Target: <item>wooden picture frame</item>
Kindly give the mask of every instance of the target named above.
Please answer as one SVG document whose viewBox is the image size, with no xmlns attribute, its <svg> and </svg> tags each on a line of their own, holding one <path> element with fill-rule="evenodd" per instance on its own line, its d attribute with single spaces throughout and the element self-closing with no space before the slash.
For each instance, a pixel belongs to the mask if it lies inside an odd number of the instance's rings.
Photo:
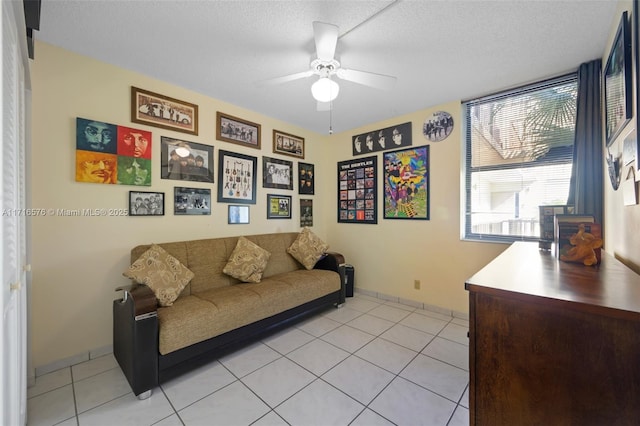
<svg viewBox="0 0 640 426">
<path fill-rule="evenodd" d="M 235 153 L 223 150 L 218 150 L 218 194 L 217 198 L 218 202 L 245 204 L 256 204 L 256 188 L 257 158 L 252 156 Z"/>
<path fill-rule="evenodd" d="M 248 205 L 228 205 L 228 224 L 250 224 L 250 209 Z"/>
<path fill-rule="evenodd" d="M 285 195 L 267 194 L 267 219 L 291 219 L 291 205 L 292 197 Z"/>
<path fill-rule="evenodd" d="M 211 215 L 211 190 L 203 188 L 174 187 L 174 215 Z"/>
<path fill-rule="evenodd" d="M 398 219 L 429 220 L 430 202 L 430 194 L 429 145 L 400 150 L 385 152 L 383 156 L 384 166 L 384 219 Z"/>
<path fill-rule="evenodd" d="M 298 162 L 298 177 L 299 187 L 298 193 L 306 195 L 315 195 L 315 170 L 314 164 Z"/>
<path fill-rule="evenodd" d="M 128 212 L 129 216 L 164 216 L 165 198 L 165 192 L 129 191 L 129 207 Z"/>
<path fill-rule="evenodd" d="M 300 227 L 309 227 L 313 226 L 313 199 L 300 199 Z"/>
<path fill-rule="evenodd" d="M 293 162 L 286 160 L 284 160 L 262 156 L 262 164 L 263 188 L 269 188 L 293 190 Z"/>
<path fill-rule="evenodd" d="M 214 183 L 214 148 L 213 146 L 162 136 L 161 139 L 161 178 L 165 179 L 191 181 Z"/>
<path fill-rule="evenodd" d="M 131 89 L 131 121 L 137 123 L 144 124 L 152 126 L 191 134 L 198 135 L 198 106 L 194 104 L 149 91 L 132 86 Z"/>
<path fill-rule="evenodd" d="M 377 156 L 368 157 L 338 162 L 338 223 L 346 223 L 377 224 Z"/>
<path fill-rule="evenodd" d="M 303 159 L 305 158 L 305 139 L 301 137 L 273 129 L 273 153 L 287 155 Z"/>
<path fill-rule="evenodd" d="M 228 142 L 257 149 L 261 149 L 261 125 L 217 111 L 216 116 L 216 139 Z"/>
<path fill-rule="evenodd" d="M 631 41 L 628 14 L 625 10 L 622 15 L 606 65 L 603 71 L 603 77 L 605 121 L 605 138 L 607 147 L 611 145 L 632 117 L 632 72 Z"/>
</svg>

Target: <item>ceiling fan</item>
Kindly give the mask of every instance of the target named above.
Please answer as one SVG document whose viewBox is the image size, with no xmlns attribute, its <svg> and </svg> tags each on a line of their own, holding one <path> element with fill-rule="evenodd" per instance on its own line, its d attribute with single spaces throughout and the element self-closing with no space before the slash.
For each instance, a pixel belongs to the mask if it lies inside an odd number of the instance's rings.
<svg viewBox="0 0 640 426">
<path fill-rule="evenodd" d="M 271 85 L 280 84 L 317 75 L 318 79 L 311 87 L 312 95 L 318 102 L 318 111 L 329 110 L 331 102 L 336 98 L 339 92 L 339 86 L 332 78 L 334 77 L 359 84 L 383 90 L 389 90 L 395 85 L 396 77 L 364 71 L 342 68 L 340 63 L 335 57 L 339 29 L 336 25 L 315 21 L 313 27 L 316 50 L 316 59 L 312 60 L 309 70 L 266 80 L 261 83 Z"/>
</svg>

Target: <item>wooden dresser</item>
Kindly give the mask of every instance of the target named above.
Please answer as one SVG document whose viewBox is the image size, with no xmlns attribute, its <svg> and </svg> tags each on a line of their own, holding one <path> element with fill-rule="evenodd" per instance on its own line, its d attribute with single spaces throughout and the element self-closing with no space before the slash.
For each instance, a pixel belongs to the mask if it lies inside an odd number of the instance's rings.
<svg viewBox="0 0 640 426">
<path fill-rule="evenodd" d="M 535 425 L 640 425 L 640 276 L 603 250 L 601 264 L 597 267 L 561 262 L 548 252 L 539 251 L 537 243 L 517 242 L 465 282 L 465 287 L 469 292 L 470 314 L 470 383 L 469 396 L 471 425 L 510 426 Z"/>
</svg>

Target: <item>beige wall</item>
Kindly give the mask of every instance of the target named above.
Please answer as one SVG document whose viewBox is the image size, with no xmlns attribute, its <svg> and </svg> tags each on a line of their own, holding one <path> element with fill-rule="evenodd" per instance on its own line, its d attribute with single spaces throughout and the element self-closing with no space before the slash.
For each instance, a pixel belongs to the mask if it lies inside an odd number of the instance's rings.
<svg viewBox="0 0 640 426">
<path fill-rule="evenodd" d="M 640 273 L 640 245 L 638 238 L 640 234 L 640 205 L 626 206 L 624 204 L 622 184 L 618 190 L 614 191 L 610 182 L 605 164 L 604 181 L 605 211 L 605 249 L 620 259 L 637 272 Z M 634 103 L 633 112 L 634 116 L 624 129 L 621 134 L 609 148 L 612 155 L 616 156 L 622 154 L 624 140 L 628 139 L 636 143 L 637 138 L 636 125 L 637 104 Z M 630 1 L 619 2 L 619 12 L 611 27 L 610 37 L 607 46 L 611 46 L 618 26 L 621 14 L 626 9 L 631 16 L 632 5 Z M 622 167 L 622 180 L 626 178 L 629 168 L 637 168 L 637 161 L 633 164 Z M 602 58 L 604 70 L 609 53 L 608 48 Z M 634 76 L 633 97 L 635 103 L 637 76 Z M 640 180 L 640 173 L 636 170 L 636 177 Z"/>
<path fill-rule="evenodd" d="M 314 202 L 314 230 L 356 267 L 356 287 L 464 313 L 468 310 L 464 281 L 503 250 L 504 244 L 466 242 L 460 241 L 461 170 L 462 122 L 460 102 L 456 101 L 330 136 L 316 134 L 193 92 L 39 42 L 33 68 L 33 99 L 32 206 L 45 209 L 126 208 L 128 191 L 134 189 L 162 191 L 170 202 L 174 187 L 185 183 L 159 179 L 160 135 L 214 145 L 216 160 L 219 148 L 254 156 L 271 155 L 271 131 L 274 127 L 306 138 L 306 161 L 315 164 L 317 181 Z M 259 183 L 257 205 L 251 205 L 251 225 L 227 225 L 227 204 L 212 203 L 212 215 L 203 217 L 175 217 L 169 203 L 165 217 L 42 217 L 33 219 L 32 362 L 35 368 L 111 344 L 111 301 L 116 297 L 115 288 L 129 282 L 120 274 L 128 266 L 129 250 L 137 244 L 187 239 L 299 230 L 297 186 L 294 192 L 262 189 Z M 428 144 L 421 131 L 424 120 L 438 109 L 451 113 L 455 123 L 454 132 L 444 141 L 430 144 L 430 220 L 383 220 L 382 199 L 378 198 L 378 225 L 337 224 L 336 162 L 351 159 L 351 135 L 412 121 L 414 146 Z M 153 131 L 153 183 L 151 187 L 106 186 L 74 182 L 75 119 L 79 116 Z M 199 104 L 200 136 L 193 136 L 131 123 L 129 113 L 131 85 Z M 262 147 L 260 151 L 215 140 L 215 114 L 218 110 L 262 124 Z M 293 220 L 266 220 L 266 192 L 293 195 Z M 195 187 L 210 188 L 215 201 L 216 185 L 193 183 Z M 413 289 L 414 279 L 422 280 L 421 290 Z M 378 173 L 382 171 L 382 153 L 379 153 Z M 382 182 L 379 176 L 378 196 L 382 194 Z"/>
</svg>

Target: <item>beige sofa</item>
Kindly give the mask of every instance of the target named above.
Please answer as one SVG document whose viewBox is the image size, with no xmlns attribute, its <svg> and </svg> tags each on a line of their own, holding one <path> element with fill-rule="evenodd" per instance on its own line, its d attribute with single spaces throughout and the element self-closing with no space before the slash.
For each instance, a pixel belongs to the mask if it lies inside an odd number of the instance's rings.
<svg viewBox="0 0 640 426">
<path fill-rule="evenodd" d="M 274 233 L 244 237 L 271 254 L 259 282 L 244 283 L 223 272 L 238 242 L 239 236 L 157 244 L 193 273 L 193 277 L 171 306 L 159 306 L 157 296 L 145 285 L 134 285 L 124 291 L 123 299 L 113 301 L 114 353 L 134 392 L 140 398 L 149 397 L 154 387 L 182 372 L 192 368 L 240 345 L 269 333 L 319 310 L 343 305 L 345 292 L 342 268 L 343 258 L 339 253 L 327 253 L 309 271 L 287 252 L 300 233 Z M 149 249 L 150 245 L 134 247 L 131 252 L 132 263 Z"/>
</svg>

